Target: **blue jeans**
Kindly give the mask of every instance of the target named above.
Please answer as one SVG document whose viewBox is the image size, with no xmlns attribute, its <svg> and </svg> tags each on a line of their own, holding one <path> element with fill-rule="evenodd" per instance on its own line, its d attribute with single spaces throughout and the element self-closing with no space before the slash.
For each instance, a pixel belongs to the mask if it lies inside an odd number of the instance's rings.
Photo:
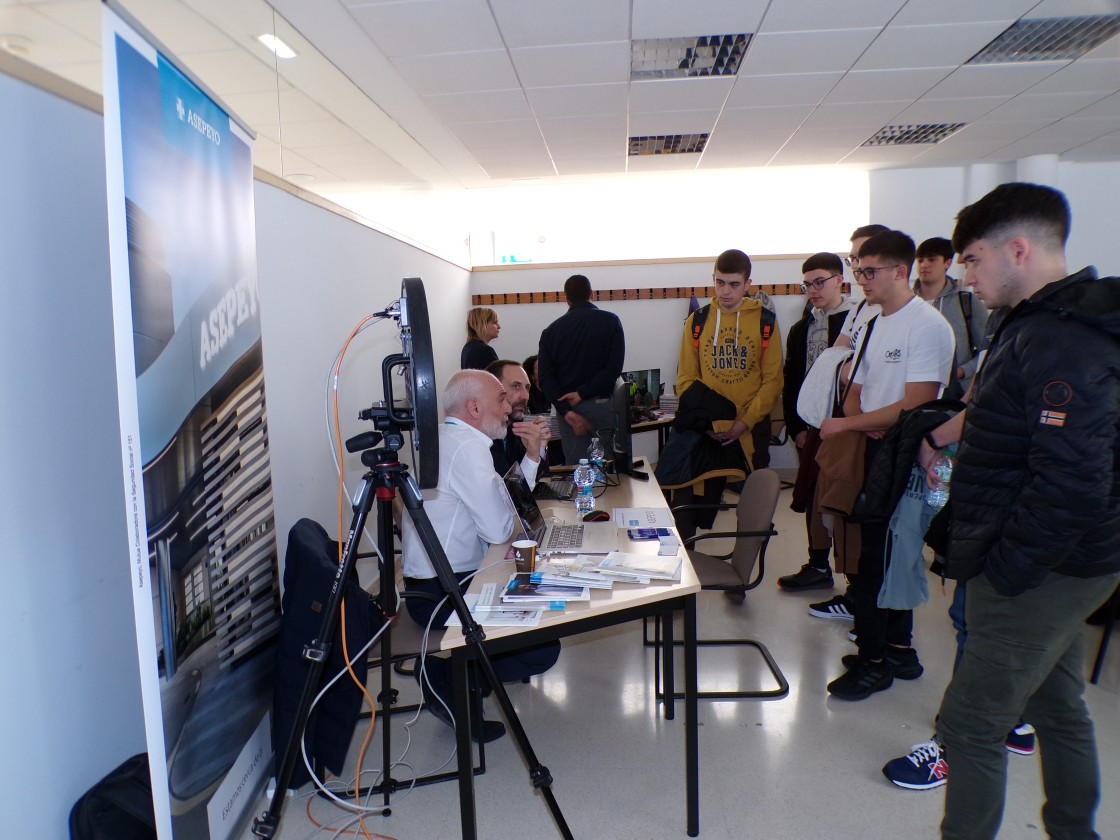
<svg viewBox="0 0 1120 840">
<path fill-rule="evenodd" d="M 1039 586 L 1012 598 L 998 594 L 984 574 L 969 580 L 966 608 L 968 639 L 961 662 L 944 695 L 937 723 L 937 733 L 951 766 L 941 831 L 943 840 L 991 840 L 996 837 L 1002 818 L 1006 791 L 1006 735 L 1021 716 L 1033 724 L 1039 737 L 1045 803 L 1042 814 L 1050 840 L 1100 840 L 1092 826 L 1101 791 L 1093 726 L 1082 698 L 1084 690 L 1082 630 L 1085 618 L 1106 600 L 1120 578 L 1120 574 L 1084 579 L 1050 573 Z"/>
<path fill-rule="evenodd" d="M 965 613 L 966 605 L 966 584 L 962 581 L 958 581 L 955 586 L 948 614 L 956 633 L 957 646 L 953 666 L 953 673 L 955 674 L 960 665 L 964 653 L 964 649 L 967 638 L 967 629 Z"/>
</svg>

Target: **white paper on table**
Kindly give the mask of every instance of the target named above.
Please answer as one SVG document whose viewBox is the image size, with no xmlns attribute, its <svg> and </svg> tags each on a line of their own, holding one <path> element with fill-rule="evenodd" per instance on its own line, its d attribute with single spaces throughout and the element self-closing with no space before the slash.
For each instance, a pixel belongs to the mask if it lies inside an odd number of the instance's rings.
<svg viewBox="0 0 1120 840">
<path fill-rule="evenodd" d="M 623 528 L 674 527 L 676 523 L 671 512 L 668 508 L 615 508 L 613 515 L 616 527 Z"/>
</svg>

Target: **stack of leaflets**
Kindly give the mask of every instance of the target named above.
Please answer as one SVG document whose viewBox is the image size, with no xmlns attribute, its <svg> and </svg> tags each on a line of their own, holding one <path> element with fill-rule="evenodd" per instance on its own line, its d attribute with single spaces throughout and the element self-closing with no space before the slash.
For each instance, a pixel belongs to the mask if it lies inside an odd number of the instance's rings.
<svg viewBox="0 0 1120 840">
<path fill-rule="evenodd" d="M 649 582 L 653 580 L 679 581 L 681 577 L 681 557 L 616 552 L 610 553 L 600 560 L 596 570 L 601 574 L 614 576 L 621 580 L 633 579 L 633 582 Z"/>
<path fill-rule="evenodd" d="M 523 605 L 502 603 L 497 585 L 493 583 L 483 584 L 480 594 L 466 594 L 464 598 L 474 620 L 484 627 L 514 626 L 534 627 L 539 624 L 544 609 L 552 609 L 551 605 L 538 603 Z M 445 627 L 460 627 L 461 623 L 457 615 L 453 612 L 446 621 Z"/>
<path fill-rule="evenodd" d="M 573 601 L 590 601 L 590 591 L 588 587 L 581 584 L 576 585 L 566 584 L 546 583 L 533 579 L 535 574 L 526 572 L 512 575 L 501 598 L 504 603 L 535 604 L 548 604 L 555 608 L 558 603 L 562 609 L 564 604 Z"/>
<path fill-rule="evenodd" d="M 539 563 L 531 578 L 532 582 L 580 586 L 584 586 L 590 589 L 611 589 L 615 580 L 614 578 L 600 574 L 597 569 L 601 558 L 587 555 L 577 555 L 559 559 L 555 558 Z"/>
</svg>

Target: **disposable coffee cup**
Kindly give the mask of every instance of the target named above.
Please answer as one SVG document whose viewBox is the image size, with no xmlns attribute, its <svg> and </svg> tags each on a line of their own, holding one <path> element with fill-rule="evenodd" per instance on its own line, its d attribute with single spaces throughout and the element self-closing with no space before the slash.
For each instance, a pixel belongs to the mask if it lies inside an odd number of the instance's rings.
<svg viewBox="0 0 1120 840">
<path fill-rule="evenodd" d="M 538 546 L 537 542 L 532 540 L 518 540 L 513 542 L 512 546 L 514 553 L 515 568 L 518 573 L 530 573 L 535 571 L 537 550 Z"/>
</svg>

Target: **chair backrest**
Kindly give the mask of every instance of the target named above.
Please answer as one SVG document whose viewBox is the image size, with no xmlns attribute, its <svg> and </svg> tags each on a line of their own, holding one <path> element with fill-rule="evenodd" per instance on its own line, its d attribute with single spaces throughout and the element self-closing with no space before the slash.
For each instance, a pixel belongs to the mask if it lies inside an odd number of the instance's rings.
<svg viewBox="0 0 1120 840">
<path fill-rule="evenodd" d="M 737 531 L 766 531 L 771 528 L 781 486 L 780 477 L 774 469 L 760 469 L 752 472 L 747 478 L 741 491 L 737 511 Z M 748 583 L 756 565 L 760 552 L 769 537 L 737 537 L 731 557 L 731 564 L 744 583 Z"/>
</svg>

